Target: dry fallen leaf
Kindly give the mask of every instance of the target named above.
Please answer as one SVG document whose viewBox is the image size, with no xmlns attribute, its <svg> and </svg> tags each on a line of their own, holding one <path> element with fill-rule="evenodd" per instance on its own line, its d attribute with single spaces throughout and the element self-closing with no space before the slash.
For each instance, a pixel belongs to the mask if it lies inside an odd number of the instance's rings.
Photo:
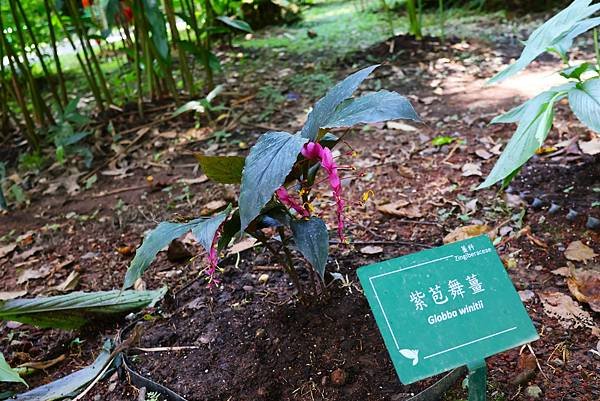
<svg viewBox="0 0 600 401">
<path fill-rule="evenodd" d="M 27 290 L 23 290 L 19 291 L 4 291 L 0 292 L 0 301 L 4 301 L 21 297 L 27 294 Z"/>
<path fill-rule="evenodd" d="M 410 202 L 404 200 L 400 200 L 395 202 L 383 205 L 378 206 L 377 210 L 385 214 L 402 217 L 413 218 L 418 218 L 423 216 L 423 214 L 419 208 L 415 205 L 411 205 Z"/>
<path fill-rule="evenodd" d="M 19 262 L 24 261 L 28 259 L 32 256 L 41 251 L 44 249 L 42 246 L 36 246 L 38 247 L 33 247 L 13 257 L 13 262 Z"/>
<path fill-rule="evenodd" d="M 446 244 L 459 241 L 478 236 L 483 234 L 487 234 L 493 238 L 492 228 L 487 225 L 469 225 L 467 226 L 462 226 L 455 229 L 444 237 L 443 242 Z"/>
<path fill-rule="evenodd" d="M 485 160 L 487 160 L 493 157 L 493 154 L 492 154 L 485 149 L 481 148 L 475 151 L 475 154 L 481 158 Z"/>
<path fill-rule="evenodd" d="M 577 142 L 582 152 L 589 155 L 593 155 L 600 154 L 600 138 L 598 137 L 587 142 L 581 141 Z"/>
<path fill-rule="evenodd" d="M 227 202 L 223 200 L 213 200 L 215 201 L 211 201 L 204 205 L 203 209 L 200 211 L 200 215 L 205 216 L 213 213 L 214 212 L 219 210 L 227 206 Z"/>
<path fill-rule="evenodd" d="M 462 168 L 462 176 L 482 176 L 482 171 L 481 173 L 480 165 L 472 163 L 465 163 Z"/>
<path fill-rule="evenodd" d="M 34 268 L 27 269 L 22 271 L 19 275 L 17 279 L 17 284 L 21 284 L 33 279 L 43 278 L 49 275 L 51 270 L 49 265 L 45 265 L 38 269 Z"/>
<path fill-rule="evenodd" d="M 418 130 L 414 127 L 410 125 L 400 122 L 392 121 L 386 122 L 388 130 L 389 129 L 398 130 L 408 132 L 413 132 Z"/>
<path fill-rule="evenodd" d="M 28 368 L 38 370 L 42 370 L 47 369 L 51 367 L 64 360 L 65 360 L 66 356 L 62 354 L 56 358 L 50 360 L 44 361 L 36 361 L 24 363 L 18 366 L 19 369 Z"/>
<path fill-rule="evenodd" d="M 12 252 L 16 247 L 16 243 L 12 243 L 14 244 L 4 245 L 6 246 L 0 246 L 0 259 L 6 256 Z"/>
<path fill-rule="evenodd" d="M 361 254 L 362 253 L 368 255 L 372 255 L 379 254 L 383 252 L 383 248 L 379 246 L 366 246 L 360 249 Z"/>
<path fill-rule="evenodd" d="M 68 277 L 61 283 L 57 285 L 48 288 L 49 291 L 66 292 L 71 291 L 75 289 L 79 283 L 80 275 L 77 271 L 71 271 Z"/>
<path fill-rule="evenodd" d="M 204 174 L 200 176 L 195 178 L 183 178 L 178 181 L 181 183 L 187 185 L 193 185 L 203 183 L 207 181 L 208 181 L 208 177 Z"/>
<path fill-rule="evenodd" d="M 568 287 L 571 293 L 578 301 L 588 303 L 590 307 L 593 311 L 600 312 L 600 272 L 592 270 L 586 270 L 580 269 L 572 271 L 572 276 L 567 278 Z"/>
<path fill-rule="evenodd" d="M 234 254 L 242 252 L 246 250 L 250 249 L 256 245 L 257 241 L 255 238 L 249 237 L 235 244 L 229 248 L 229 254 Z"/>
<path fill-rule="evenodd" d="M 584 244 L 580 241 L 575 241 L 570 243 L 564 253 L 566 258 L 569 260 L 576 261 L 584 262 L 598 256 L 591 248 Z"/>
<path fill-rule="evenodd" d="M 545 312 L 549 317 L 557 319 L 562 326 L 567 329 L 582 327 L 595 328 L 594 322 L 590 314 L 586 311 L 585 311 L 569 296 L 559 292 L 542 292 L 538 294 Z"/>
</svg>

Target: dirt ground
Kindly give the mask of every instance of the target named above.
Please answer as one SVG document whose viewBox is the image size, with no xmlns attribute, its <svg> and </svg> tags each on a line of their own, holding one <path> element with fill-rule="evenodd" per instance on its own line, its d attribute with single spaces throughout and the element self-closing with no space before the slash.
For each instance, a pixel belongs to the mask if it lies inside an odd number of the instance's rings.
<svg viewBox="0 0 600 401">
<path fill-rule="evenodd" d="M 591 204 L 599 199 L 600 157 L 587 155 L 576 146 L 578 140 L 588 140 L 591 136 L 561 103 L 548 143 L 557 149 L 534 157 L 505 193 L 492 190 L 473 191 L 494 164 L 499 147 L 513 133 L 514 125 L 487 125 L 496 114 L 517 104 L 549 80 L 547 72 L 559 64 L 554 59 L 542 59 L 522 78 L 529 84 L 486 88 L 483 82 L 516 53 L 516 46 L 452 39 L 443 44 L 431 39 L 423 45 L 401 36 L 393 44 L 386 42 L 339 60 L 331 68 L 337 78 L 375 61 L 385 63 L 360 90 L 383 88 L 409 96 L 425 124 L 381 124 L 351 130 L 339 161 L 355 167 L 342 182 L 348 204 L 350 245 L 332 245 L 328 268 L 349 278 L 345 285 L 326 276 L 331 295 L 321 306 L 305 307 L 296 302 L 295 291 L 279 264 L 258 246 L 224 258 L 221 286 L 208 289 L 200 275 L 205 263 L 199 246 L 183 241 L 194 257 L 186 263 L 172 263 L 163 251 L 143 277 L 146 288 L 170 287 L 169 299 L 146 315 L 139 347 L 194 347 L 186 350 L 157 352 L 127 351 L 133 369 L 191 401 L 210 400 L 404 400 L 434 382 L 434 378 L 405 387 L 398 380 L 354 271 L 360 266 L 442 245 L 443 237 L 458 226 L 487 223 L 500 239 L 496 246 L 541 338 L 529 348 L 510 350 L 488 359 L 490 400 L 529 400 L 594 401 L 600 399 L 599 315 L 582 302 L 578 306 L 592 318 L 574 323 L 548 314 L 541 298 L 554 291 L 570 296 L 569 279 L 555 270 L 570 264 L 563 253 L 569 244 L 578 240 L 600 253 L 600 231 L 586 228 L 589 217 L 600 218 L 600 208 Z M 193 153 L 243 154 L 259 135 L 270 128 L 296 132 L 313 98 L 286 94 L 285 104 L 274 111 L 268 123 L 252 120 L 253 110 L 266 108 L 265 101 L 254 96 L 259 85 L 280 81 L 259 71 L 243 71 L 232 77 L 226 100 L 233 111 L 225 123 L 233 134 L 225 142 L 211 139 L 209 129 L 197 128 L 191 116 L 135 130 L 145 123 L 128 114 L 114 117 L 117 130 L 130 130 L 122 146 L 128 149 L 116 160 L 96 160 L 97 182 L 88 190 L 73 183 L 78 177 L 61 178 L 48 171 L 30 192 L 31 206 L 0 216 L 0 235 L 6 244 L 18 243 L 15 250 L 0 258 L 0 291 L 27 290 L 27 296 L 48 294 L 48 287 L 62 283 L 73 270 L 79 273 L 76 290 L 106 290 L 121 287 L 126 269 L 145 232 L 162 220 L 199 215 L 210 201 L 231 201 L 237 187 L 216 185 L 201 178 Z M 11 365 L 66 356 L 62 362 L 26 378 L 32 387 L 52 381 L 90 363 L 105 337 L 113 336 L 131 321 L 124 318 L 74 332 L 41 329 L 2 321 L 0 348 Z M 86 400 L 136 400 L 140 391 L 125 378 L 111 375 L 95 387 Z M 378 205 L 399 201 L 396 215 L 380 213 Z M 466 399 L 466 393 L 458 382 L 445 399 Z M 444 146 L 432 146 L 431 139 L 444 134 L 457 140 Z M 586 263 L 574 262 L 578 268 L 600 271 L 598 256 Z M 288 60 L 290 71 L 315 68 L 297 60 Z M 39 277 L 19 282 L 23 270 L 41 271 Z M 371 201 L 361 205 L 361 194 L 372 190 Z M 301 258 L 296 255 L 299 274 L 306 279 Z M 357 156 L 346 155 L 347 149 L 357 150 Z M 323 205 L 331 204 L 331 198 L 322 197 Z M 18 388 L 0 384 L 0 390 Z M 267 273 L 267 282 L 258 278 Z"/>
</svg>

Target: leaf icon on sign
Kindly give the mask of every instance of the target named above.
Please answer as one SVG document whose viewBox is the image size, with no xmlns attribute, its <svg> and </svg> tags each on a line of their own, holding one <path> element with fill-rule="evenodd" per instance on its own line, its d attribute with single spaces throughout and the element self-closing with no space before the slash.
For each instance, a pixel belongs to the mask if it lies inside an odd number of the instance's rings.
<svg viewBox="0 0 600 401">
<path fill-rule="evenodd" d="M 404 349 L 399 349 L 400 354 L 408 359 L 412 359 L 412 365 L 414 366 L 418 363 L 419 359 L 418 355 L 419 351 L 418 350 Z"/>
</svg>

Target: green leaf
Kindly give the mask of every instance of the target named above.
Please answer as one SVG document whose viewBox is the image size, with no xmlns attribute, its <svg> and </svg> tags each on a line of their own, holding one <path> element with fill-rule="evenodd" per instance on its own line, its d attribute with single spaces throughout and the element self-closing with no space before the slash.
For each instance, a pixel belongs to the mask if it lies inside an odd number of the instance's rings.
<svg viewBox="0 0 600 401">
<path fill-rule="evenodd" d="M 217 156 L 195 155 L 196 158 L 207 177 L 216 182 L 227 184 L 237 184 L 241 183 L 243 170 L 245 161 L 245 157 L 239 156 Z"/>
<path fill-rule="evenodd" d="M 566 94 L 566 92 L 575 86 L 575 82 L 569 82 L 562 85 L 556 86 L 548 90 L 541 93 L 518 106 L 503 114 L 494 118 L 491 122 L 492 124 L 501 123 L 515 123 L 520 121 L 524 116 L 527 111 L 531 112 L 540 108 L 542 104 L 550 101 L 555 96 L 560 93 L 560 94 L 555 101 L 562 99 Z"/>
<path fill-rule="evenodd" d="M 199 218 L 184 223 L 162 222 L 153 230 L 148 233 L 140 247 L 136 250 L 136 254 L 129 267 L 126 273 L 123 289 L 131 288 L 137 279 L 141 277 L 144 272 L 155 258 L 159 251 L 169 245 L 173 240 L 178 238 L 191 230 L 202 231 L 204 225 L 212 226 L 211 220 L 221 215 L 218 215 L 212 218 Z M 230 207 L 226 210 L 229 211 Z"/>
<path fill-rule="evenodd" d="M 240 190 L 239 205 L 242 232 L 258 216 L 262 208 L 269 200 L 277 189 L 284 184 L 285 179 L 292 169 L 303 146 L 309 139 L 283 132 L 267 132 L 259 138 L 257 142 L 251 149 L 245 163 Z"/>
<path fill-rule="evenodd" d="M 404 97 L 395 92 L 382 90 L 380 91 L 368 94 L 341 104 L 326 122 L 321 125 L 321 128 L 348 127 L 361 123 L 373 123 L 401 119 L 408 119 L 416 121 L 420 121 L 420 119 L 409 101 Z"/>
<path fill-rule="evenodd" d="M 251 33 L 252 29 L 248 23 L 242 20 L 238 19 L 233 19 L 227 16 L 220 16 L 216 18 L 216 19 L 233 28 L 243 31 Z"/>
<path fill-rule="evenodd" d="M 569 67 L 564 69 L 560 73 L 560 75 L 567 79 L 574 79 L 579 80 L 584 73 L 590 71 L 595 71 L 595 67 L 592 63 L 585 62 L 578 65 Z"/>
<path fill-rule="evenodd" d="M 16 396 L 14 401 L 52 401 L 62 399 L 66 397 L 72 398 L 85 389 L 88 384 L 97 377 L 110 361 L 112 342 L 108 340 L 104 342 L 100 353 L 92 364 L 84 368 L 57 380 Z"/>
<path fill-rule="evenodd" d="M 568 31 L 555 40 L 553 44 L 549 46 L 548 50 L 557 52 L 561 57 L 566 58 L 569 50 L 572 47 L 574 39 L 578 36 L 599 25 L 600 25 L 600 17 L 580 21 Z"/>
<path fill-rule="evenodd" d="M 312 217 L 307 220 L 292 220 L 290 224 L 296 244 L 302 254 L 323 279 L 328 256 L 329 240 L 329 235 L 325 223 L 320 219 L 316 217 Z"/>
<path fill-rule="evenodd" d="M 214 71 L 218 71 L 222 70 L 220 62 L 214 53 L 211 52 L 202 47 L 199 46 L 192 42 L 183 40 L 176 42 L 187 52 L 195 56 L 199 61 L 203 61 L 205 57 L 208 57 L 209 67 Z"/>
<path fill-rule="evenodd" d="M 231 210 L 231 204 L 226 209 L 220 213 L 208 219 L 202 224 L 195 225 L 192 229 L 192 234 L 197 241 L 202 245 L 207 252 L 211 250 L 213 241 L 218 230 L 221 225 L 229 215 Z"/>
<path fill-rule="evenodd" d="M 435 146 L 441 146 L 445 145 L 450 144 L 456 140 L 456 138 L 449 136 L 437 136 L 430 142 Z"/>
<path fill-rule="evenodd" d="M 170 63 L 170 53 L 169 40 L 167 34 L 165 18 L 159 6 L 159 2 L 156 0 L 143 0 L 143 10 L 149 25 L 151 34 L 151 39 L 155 46 L 159 55 L 164 62 Z"/>
<path fill-rule="evenodd" d="M 0 302 L 0 319 L 20 322 L 44 328 L 53 327 L 51 328 L 74 329 L 79 328 L 92 318 L 125 313 L 138 310 L 142 308 L 155 303 L 162 298 L 167 288 L 159 290 L 151 291 L 124 291 L 118 290 L 93 292 L 89 293 L 81 292 L 75 292 L 64 295 L 27 299 L 21 298 Z"/>
<path fill-rule="evenodd" d="M 569 103 L 571 108 L 580 121 L 581 121 L 591 129 L 597 132 L 600 132 L 600 78 L 595 78 L 584 82 L 571 89 L 568 94 Z"/>
<path fill-rule="evenodd" d="M 231 216 L 223 225 L 221 232 L 221 236 L 217 245 L 217 249 L 219 252 L 226 248 L 230 243 L 233 238 L 240 232 L 241 225 L 240 220 L 239 210 L 236 210 Z"/>
<path fill-rule="evenodd" d="M 549 101 L 539 105 L 536 103 L 529 104 L 523 113 L 516 131 L 504 150 L 499 159 L 486 179 L 483 183 L 479 185 L 478 189 L 489 187 L 495 183 L 511 175 L 515 170 L 520 168 L 524 164 L 534 155 L 536 150 L 543 144 L 552 125 L 553 118 L 554 114 L 553 109 L 554 102 L 560 97 L 562 93 L 557 93 Z"/>
<path fill-rule="evenodd" d="M 600 9 L 600 3 L 590 6 L 591 0 L 575 0 L 573 3 L 540 26 L 531 34 L 521 55 L 517 61 L 490 79 L 487 84 L 497 83 L 514 75 L 523 69 L 549 48 L 558 43 L 568 35 L 578 22 L 590 16 Z"/>
<path fill-rule="evenodd" d="M 332 117 L 335 113 L 338 106 L 347 99 L 351 97 L 354 92 L 358 87 L 371 72 L 380 65 L 373 65 L 352 74 L 329 90 L 327 94 L 316 103 L 313 109 L 308 115 L 307 120 L 301 132 L 301 136 L 314 142 L 320 128 L 324 126 Z"/>
<path fill-rule="evenodd" d="M 24 384 L 27 386 L 27 383 L 20 377 L 18 373 L 9 366 L 5 359 L 3 354 L 0 351 L 0 382 L 16 382 Z"/>
</svg>

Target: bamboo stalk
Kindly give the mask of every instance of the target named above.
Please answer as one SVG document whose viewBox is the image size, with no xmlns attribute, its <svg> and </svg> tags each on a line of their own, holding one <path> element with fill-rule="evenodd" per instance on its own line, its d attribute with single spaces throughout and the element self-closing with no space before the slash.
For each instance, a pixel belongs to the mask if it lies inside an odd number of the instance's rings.
<svg viewBox="0 0 600 401">
<path fill-rule="evenodd" d="M 178 59 L 185 89 L 190 95 L 195 96 L 195 90 L 192 77 L 189 69 L 185 53 L 183 49 L 179 44 L 180 36 L 176 24 L 174 7 L 172 0 L 164 0 L 165 11 L 168 23 L 170 28 L 171 36 L 178 54 Z"/>
<path fill-rule="evenodd" d="M 56 104 L 62 114 L 64 111 L 62 101 L 57 92 L 52 82 L 51 75 L 42 55 L 41 51 L 39 49 L 39 44 L 37 39 L 27 17 L 20 0 L 12 0 L 16 3 L 21 15 L 22 19 L 27 29 L 28 33 L 33 45 L 35 53 L 38 59 L 43 71 L 46 78 L 49 90 L 56 103 Z"/>
<path fill-rule="evenodd" d="M 46 15 L 49 31 L 50 36 L 50 40 L 53 52 L 53 56 L 61 93 L 62 100 L 65 105 L 68 103 L 68 100 L 66 87 L 65 80 L 60 61 L 56 44 L 56 37 L 54 28 L 52 23 L 51 12 L 51 8 L 48 2 L 50 0 L 44 0 L 45 9 Z"/>
</svg>

